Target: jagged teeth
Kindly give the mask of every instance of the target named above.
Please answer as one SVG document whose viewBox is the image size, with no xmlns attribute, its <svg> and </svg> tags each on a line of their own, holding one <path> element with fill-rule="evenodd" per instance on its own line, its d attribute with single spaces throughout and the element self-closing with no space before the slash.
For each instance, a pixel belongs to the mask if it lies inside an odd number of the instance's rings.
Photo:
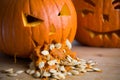
<svg viewBox="0 0 120 80">
<path fill-rule="evenodd" d="M 105 39 L 110 40 L 109 36 L 106 34 L 104 36 Z"/>
<path fill-rule="evenodd" d="M 89 31 L 89 34 L 91 38 L 94 38 L 95 37 L 95 33 L 91 31 Z"/>
<path fill-rule="evenodd" d="M 112 33 L 112 38 L 119 39 L 120 39 L 120 38 L 116 33 Z"/>
</svg>

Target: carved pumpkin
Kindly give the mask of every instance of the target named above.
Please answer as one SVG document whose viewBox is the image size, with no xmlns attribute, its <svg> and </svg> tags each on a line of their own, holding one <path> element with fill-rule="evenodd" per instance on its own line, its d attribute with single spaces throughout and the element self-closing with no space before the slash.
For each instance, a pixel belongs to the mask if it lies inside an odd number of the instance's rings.
<svg viewBox="0 0 120 80">
<path fill-rule="evenodd" d="M 120 49 L 120 1 L 118 0 L 72 0 L 75 6 L 77 12 L 78 20 L 78 27 L 76 35 L 76 39 L 83 44 L 91 46 L 108 47 L 119 47 Z"/>
<path fill-rule="evenodd" d="M 68 38 L 71 43 L 73 41 L 76 31 L 76 13 L 72 3 L 70 0 L 1 0 L 0 3 L 0 51 L 6 53 L 10 55 L 15 55 L 21 57 L 29 57 L 31 51 L 33 50 L 34 46 L 33 44 L 41 46 L 41 47 L 45 45 L 46 44 L 50 44 L 54 42 L 59 43 L 64 43 Z"/>
</svg>

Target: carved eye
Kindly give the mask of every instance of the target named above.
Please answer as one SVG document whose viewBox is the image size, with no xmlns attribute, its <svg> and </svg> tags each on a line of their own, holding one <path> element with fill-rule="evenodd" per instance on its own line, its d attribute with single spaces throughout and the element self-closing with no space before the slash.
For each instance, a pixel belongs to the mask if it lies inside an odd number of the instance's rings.
<svg viewBox="0 0 120 80">
<path fill-rule="evenodd" d="M 119 9 L 120 11 L 120 0 L 113 0 L 112 4 L 115 5 L 114 9 Z"/>
<path fill-rule="evenodd" d="M 58 16 L 70 16 L 71 15 L 69 7 L 66 5 L 68 4 L 64 4 L 61 10 L 58 14 Z"/>
<path fill-rule="evenodd" d="M 31 15 L 26 14 L 22 13 L 22 17 L 24 26 L 27 27 L 34 27 L 42 23 L 44 21 L 41 19 L 39 19 Z"/>
<path fill-rule="evenodd" d="M 87 9 L 83 9 L 82 11 L 82 15 L 83 17 L 89 14 L 94 14 L 94 11 Z M 91 0 L 84 0 L 86 3 L 94 7 L 96 7 L 95 3 Z"/>
</svg>

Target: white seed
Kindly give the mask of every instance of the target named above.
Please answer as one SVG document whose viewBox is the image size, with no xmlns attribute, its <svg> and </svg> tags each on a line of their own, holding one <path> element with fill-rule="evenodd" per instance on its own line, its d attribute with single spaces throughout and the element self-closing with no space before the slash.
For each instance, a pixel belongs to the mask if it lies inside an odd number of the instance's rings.
<svg viewBox="0 0 120 80">
<path fill-rule="evenodd" d="M 44 77 L 48 77 L 52 75 L 50 73 L 45 71 L 43 74 Z"/>
<path fill-rule="evenodd" d="M 86 63 L 86 60 L 82 59 L 80 59 L 80 61 Z"/>
<path fill-rule="evenodd" d="M 49 51 L 45 50 L 44 50 L 40 52 L 42 53 L 41 54 L 45 56 L 49 54 Z"/>
<path fill-rule="evenodd" d="M 77 57 L 77 60 L 80 61 L 80 58 Z"/>
<path fill-rule="evenodd" d="M 65 79 L 65 75 L 61 73 L 59 73 L 58 76 L 60 79 Z"/>
<path fill-rule="evenodd" d="M 67 57 L 67 60 L 70 62 L 72 62 L 72 59 L 69 57 Z"/>
<path fill-rule="evenodd" d="M 53 75 L 52 78 L 54 78 L 58 80 L 60 80 L 60 77 L 56 75 Z"/>
<path fill-rule="evenodd" d="M 66 44 L 70 50 L 72 47 L 72 45 L 68 39 L 66 40 Z"/>
<path fill-rule="evenodd" d="M 35 69 L 34 62 L 31 62 L 29 66 L 30 69 Z"/>
<path fill-rule="evenodd" d="M 71 69 L 76 69 L 76 67 L 72 66 L 71 65 Z"/>
<path fill-rule="evenodd" d="M 93 68 L 93 70 L 97 72 L 101 72 L 102 70 L 98 68 Z"/>
<path fill-rule="evenodd" d="M 14 77 L 15 77 L 19 74 L 13 73 L 9 74 L 7 74 L 7 76 Z"/>
<path fill-rule="evenodd" d="M 56 64 L 57 62 L 57 60 L 53 60 L 46 62 L 51 66 Z"/>
<path fill-rule="evenodd" d="M 55 46 L 54 44 L 50 44 L 50 48 L 49 46 L 50 50 L 52 50 L 56 47 Z"/>
<path fill-rule="evenodd" d="M 70 62 L 74 65 L 78 65 L 80 63 L 76 60 L 72 60 L 72 62 Z"/>
<path fill-rule="evenodd" d="M 93 63 L 93 60 L 88 60 L 87 63 L 89 64 Z"/>
<path fill-rule="evenodd" d="M 47 61 L 49 61 L 51 57 L 50 55 L 47 55 Z"/>
<path fill-rule="evenodd" d="M 81 68 L 80 72 L 84 73 L 88 71 L 86 69 L 82 69 Z"/>
<path fill-rule="evenodd" d="M 67 50 L 63 49 L 63 52 L 66 53 L 66 51 Z"/>
<path fill-rule="evenodd" d="M 86 69 L 87 72 L 93 72 L 95 70 L 91 69 Z"/>
<path fill-rule="evenodd" d="M 13 71 L 14 73 L 13 68 L 8 69 L 1 71 L 4 73 L 13 73 Z"/>
<path fill-rule="evenodd" d="M 73 70 L 69 71 L 74 75 L 78 75 L 79 73 L 79 71 Z"/>
<path fill-rule="evenodd" d="M 20 74 L 24 72 L 23 70 L 19 70 L 14 73 L 19 74 Z"/>
<path fill-rule="evenodd" d="M 43 61 L 39 63 L 38 68 L 40 69 L 44 67 L 45 65 L 45 61 L 44 63 Z"/>
<path fill-rule="evenodd" d="M 31 70 L 32 69 L 28 69 L 27 71 L 26 69 L 26 73 L 29 74 Z"/>
<path fill-rule="evenodd" d="M 65 72 L 66 70 L 64 66 L 60 66 L 59 69 L 61 71 Z"/>
<path fill-rule="evenodd" d="M 36 71 L 33 76 L 36 78 L 40 77 L 41 75 L 39 71 Z"/>
<path fill-rule="evenodd" d="M 69 55 L 67 55 L 67 59 L 68 58 L 72 60 L 74 59 Z"/>
<path fill-rule="evenodd" d="M 95 66 L 97 64 L 95 63 L 90 63 L 91 66 Z"/>
<path fill-rule="evenodd" d="M 30 70 L 29 74 L 31 75 L 35 73 L 35 70 Z"/>
<path fill-rule="evenodd" d="M 61 43 L 57 43 L 56 45 L 55 43 L 55 48 L 59 49 L 63 46 L 62 45 Z"/>
<path fill-rule="evenodd" d="M 70 76 L 73 74 L 71 72 L 67 72 L 67 75 Z"/>
<path fill-rule="evenodd" d="M 54 73 L 54 74 L 58 72 L 54 69 L 50 69 L 49 73 L 50 71 L 50 73 Z"/>
</svg>

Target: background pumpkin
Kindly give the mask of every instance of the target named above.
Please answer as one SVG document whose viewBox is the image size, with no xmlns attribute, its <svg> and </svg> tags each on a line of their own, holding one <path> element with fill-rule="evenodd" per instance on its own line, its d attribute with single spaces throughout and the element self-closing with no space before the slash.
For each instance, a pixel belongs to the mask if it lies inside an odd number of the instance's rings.
<svg viewBox="0 0 120 80">
<path fill-rule="evenodd" d="M 77 40 L 83 44 L 91 46 L 108 47 L 119 47 L 120 49 L 120 1 L 118 0 L 72 0 L 75 6 L 77 12 L 78 22 L 78 27 L 76 37 Z"/>
<path fill-rule="evenodd" d="M 52 42 L 59 42 L 61 43 L 68 39 L 72 42 L 74 38 L 76 31 L 76 13 L 72 3 L 71 0 L 18 0 L 1 0 L 0 3 L 0 51 L 6 53 L 10 55 L 15 55 L 21 57 L 28 57 L 33 49 L 34 46 L 33 46 L 32 42 L 36 44 L 38 44 L 42 46 L 45 44 L 49 44 Z"/>
</svg>

